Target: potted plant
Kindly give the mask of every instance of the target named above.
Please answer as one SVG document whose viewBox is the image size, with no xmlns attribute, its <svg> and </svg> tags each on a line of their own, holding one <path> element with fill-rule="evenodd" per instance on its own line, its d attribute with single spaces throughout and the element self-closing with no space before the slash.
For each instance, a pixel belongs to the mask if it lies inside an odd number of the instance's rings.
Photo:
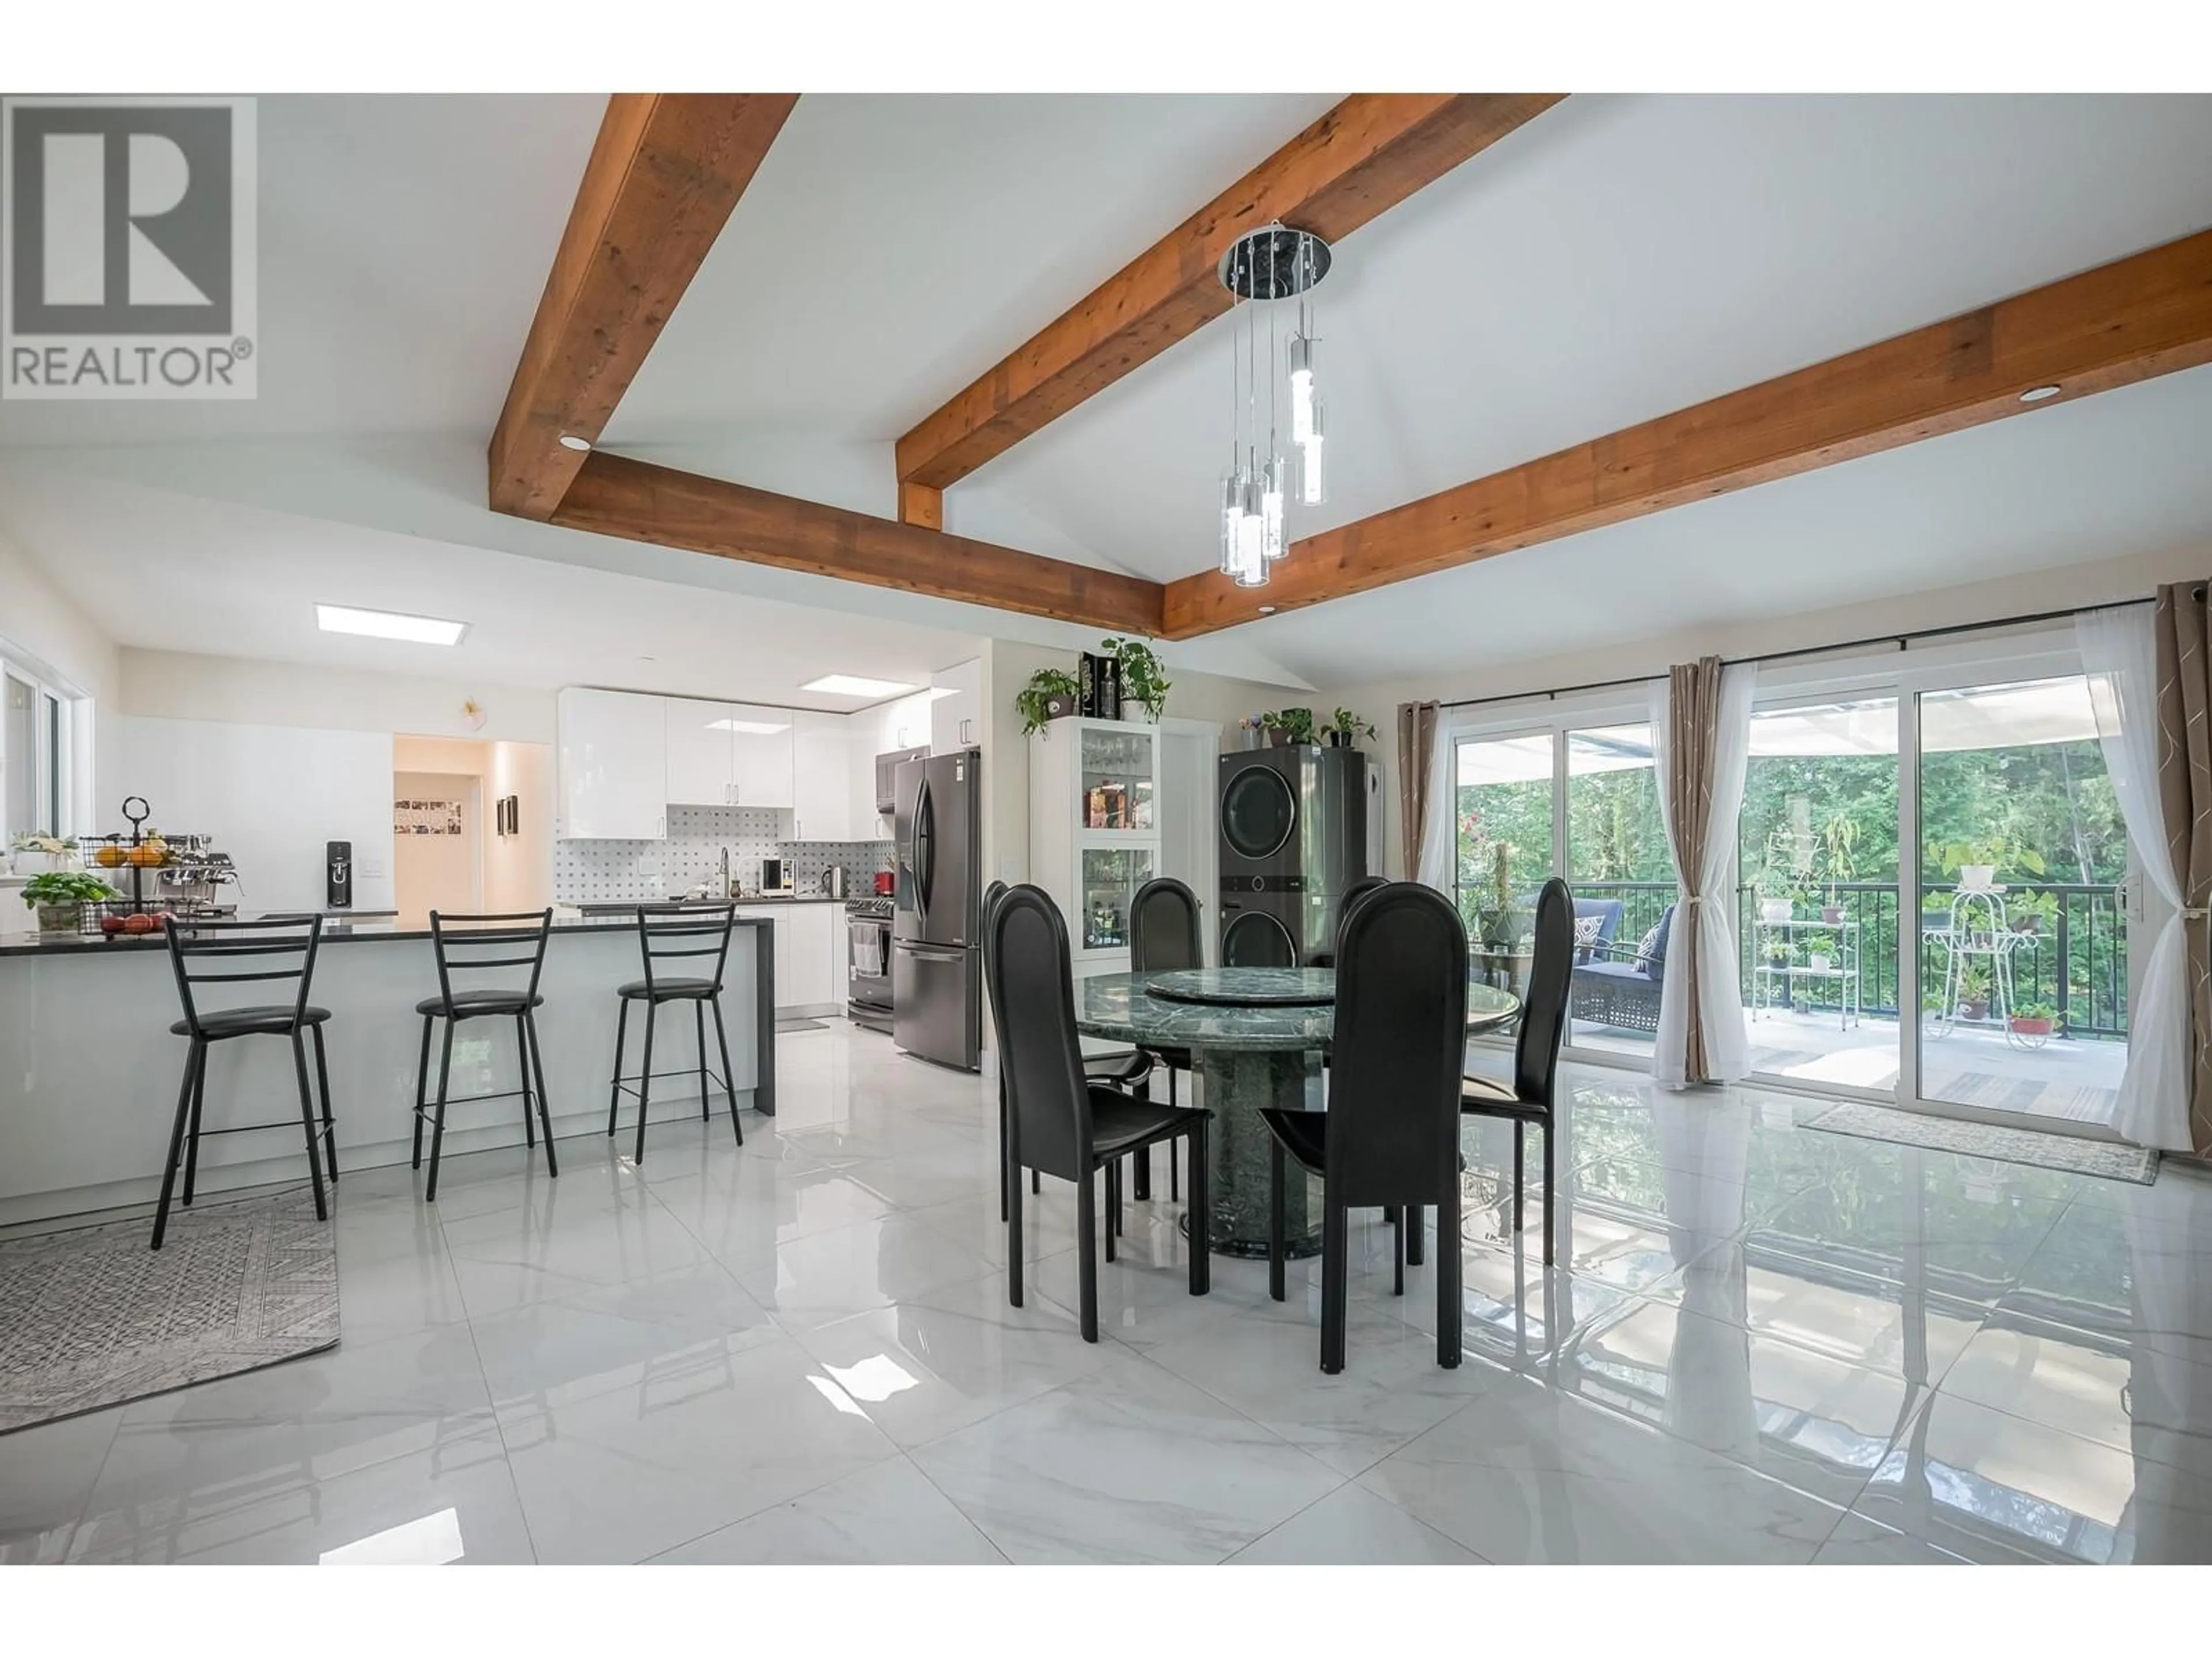
<svg viewBox="0 0 2212 1659">
<path fill-rule="evenodd" d="M 2037 1002 L 2020 1004 L 2012 1012 L 2008 1023 L 2011 1032 L 2023 1036 L 2048 1037 L 2052 1032 L 2057 1011 L 2051 1005 Z"/>
<path fill-rule="evenodd" d="M 2018 845 L 2001 835 L 1989 838 L 1932 844 L 1929 849 L 1945 875 L 1955 874 L 1961 890 L 1983 893 L 1994 886 L 1998 870 L 2010 866 L 2040 878 L 2047 867 L 2040 855 L 2033 849 Z"/>
<path fill-rule="evenodd" d="M 1957 993 L 1960 1017 L 1970 1022 L 1980 1022 L 1988 1017 L 1990 989 L 1989 969 L 1981 961 L 1968 961 L 1960 969 L 1957 984 Z"/>
<path fill-rule="evenodd" d="M 27 907 L 36 910 L 41 932 L 71 932 L 80 927 L 84 904 L 116 898 L 116 891 L 102 878 L 82 872 L 51 871 L 31 878 L 23 886 L 22 897 Z"/>
<path fill-rule="evenodd" d="M 1101 650 L 1117 662 L 1122 694 L 1122 719 L 1138 723 L 1156 724 L 1163 715 L 1171 683 L 1166 678 L 1161 661 L 1149 645 L 1139 639 L 1114 636 L 1103 639 Z M 1146 711 L 1141 716 L 1132 714 L 1132 705 Z"/>
<path fill-rule="evenodd" d="M 1796 841 L 1785 826 L 1778 825 L 1768 837 L 1754 884 L 1760 896 L 1759 920 L 1777 924 L 1792 920 L 1801 885 L 1796 863 Z"/>
<path fill-rule="evenodd" d="M 1048 667 L 1038 670 L 1015 697 L 1017 710 L 1023 717 L 1024 735 L 1041 731 L 1050 721 L 1073 714 L 1078 705 L 1080 686 L 1075 676 L 1066 670 Z"/>
<path fill-rule="evenodd" d="M 1827 950 L 1824 948 L 1814 948 L 1808 952 L 1808 965 L 1812 973 L 1824 975 L 1829 971 L 1832 958 Z"/>
<path fill-rule="evenodd" d="M 1371 742 L 1378 737 L 1376 727 L 1349 709 L 1340 707 L 1334 710 L 1330 720 L 1321 727 L 1321 737 L 1330 747 L 1353 747 L 1363 735 Z"/>
<path fill-rule="evenodd" d="M 2011 929 L 2017 933 L 2036 935 L 2056 925 L 2060 903 L 2056 895 L 2032 890 L 2021 894 L 2008 907 Z"/>
<path fill-rule="evenodd" d="M 1262 716 L 1262 724 L 1268 735 L 1271 746 L 1286 746 L 1315 744 L 1317 738 L 1313 711 L 1308 707 L 1292 707 L 1270 712 Z"/>
<path fill-rule="evenodd" d="M 1839 884 L 1853 880 L 1857 873 L 1855 852 L 1862 831 L 1856 820 L 1840 811 L 1828 817 L 1821 830 L 1822 860 L 1826 872 L 1826 896 L 1820 912 L 1822 921 L 1833 925 L 1842 923 L 1845 911 L 1838 890 Z"/>
<path fill-rule="evenodd" d="M 54 836 L 40 834 L 25 834 L 15 836 L 11 844 L 18 873 L 30 874 L 40 869 L 58 872 L 70 870 L 76 863 L 73 848 L 69 842 Z"/>
</svg>

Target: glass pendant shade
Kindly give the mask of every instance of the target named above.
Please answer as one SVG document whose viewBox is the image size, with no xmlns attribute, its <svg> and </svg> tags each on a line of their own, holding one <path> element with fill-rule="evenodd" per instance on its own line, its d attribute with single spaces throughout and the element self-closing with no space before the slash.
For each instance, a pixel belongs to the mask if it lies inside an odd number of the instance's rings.
<svg viewBox="0 0 2212 1659">
<path fill-rule="evenodd" d="M 1310 430 L 1300 444 L 1299 501 L 1303 506 L 1323 505 L 1327 498 L 1323 463 L 1324 413 L 1317 400 L 1313 408 Z"/>
<path fill-rule="evenodd" d="M 1285 479 L 1287 465 L 1280 456 L 1270 457 L 1264 468 L 1262 492 L 1263 544 L 1264 557 L 1269 562 L 1279 560 L 1287 550 L 1285 534 Z"/>
<path fill-rule="evenodd" d="M 1295 336 L 1291 342 L 1289 352 L 1292 443 L 1304 446 L 1312 433 L 1315 401 L 1311 340 L 1303 336 Z"/>
<path fill-rule="evenodd" d="M 1238 472 L 1233 470 L 1224 477 L 1219 533 L 1219 567 L 1223 574 L 1234 576 L 1239 566 L 1238 529 L 1242 516 L 1243 482 Z"/>
<path fill-rule="evenodd" d="M 1240 586 L 1262 586 L 1267 576 L 1265 547 L 1265 517 L 1260 482 L 1248 474 L 1244 481 L 1237 532 L 1237 566 L 1231 574 Z"/>
</svg>

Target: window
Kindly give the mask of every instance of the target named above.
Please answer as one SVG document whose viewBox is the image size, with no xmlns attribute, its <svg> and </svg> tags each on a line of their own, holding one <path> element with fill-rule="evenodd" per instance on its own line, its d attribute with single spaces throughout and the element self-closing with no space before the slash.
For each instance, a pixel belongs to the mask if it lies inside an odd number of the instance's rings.
<svg viewBox="0 0 2212 1659">
<path fill-rule="evenodd" d="M 0 831 L 9 840 L 29 835 L 69 836 L 74 832 L 72 747 L 75 700 L 18 661 L 0 658 Z"/>
</svg>

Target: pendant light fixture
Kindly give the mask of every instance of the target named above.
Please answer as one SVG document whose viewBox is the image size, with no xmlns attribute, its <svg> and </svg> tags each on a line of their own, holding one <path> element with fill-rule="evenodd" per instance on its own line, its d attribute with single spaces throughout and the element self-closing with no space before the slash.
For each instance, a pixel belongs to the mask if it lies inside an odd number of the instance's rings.
<svg viewBox="0 0 2212 1659">
<path fill-rule="evenodd" d="M 1232 435 L 1231 464 L 1222 480 L 1219 534 L 1220 569 L 1242 586 L 1264 585 L 1270 566 L 1287 552 L 1286 503 L 1293 496 L 1304 507 L 1326 501 L 1322 458 L 1324 418 L 1315 374 L 1316 313 L 1310 295 L 1331 268 L 1331 250 L 1320 238 L 1277 223 L 1241 237 L 1221 259 L 1218 278 L 1232 295 Z M 1285 435 L 1297 453 L 1296 480 L 1281 441 Z M 1294 315 L 1282 314 L 1294 301 Z"/>
</svg>

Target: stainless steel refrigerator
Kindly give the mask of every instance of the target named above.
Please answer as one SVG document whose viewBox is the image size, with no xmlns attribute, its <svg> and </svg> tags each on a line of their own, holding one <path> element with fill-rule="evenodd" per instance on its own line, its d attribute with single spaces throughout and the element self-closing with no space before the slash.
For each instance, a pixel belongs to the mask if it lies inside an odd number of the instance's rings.
<svg viewBox="0 0 2212 1659">
<path fill-rule="evenodd" d="M 896 866 L 891 944 L 893 1036 L 898 1047 L 920 1057 L 973 1072 L 980 1069 L 981 988 L 980 933 L 981 802 L 979 754 L 968 752 L 903 762 L 896 768 L 893 823 Z"/>
</svg>

